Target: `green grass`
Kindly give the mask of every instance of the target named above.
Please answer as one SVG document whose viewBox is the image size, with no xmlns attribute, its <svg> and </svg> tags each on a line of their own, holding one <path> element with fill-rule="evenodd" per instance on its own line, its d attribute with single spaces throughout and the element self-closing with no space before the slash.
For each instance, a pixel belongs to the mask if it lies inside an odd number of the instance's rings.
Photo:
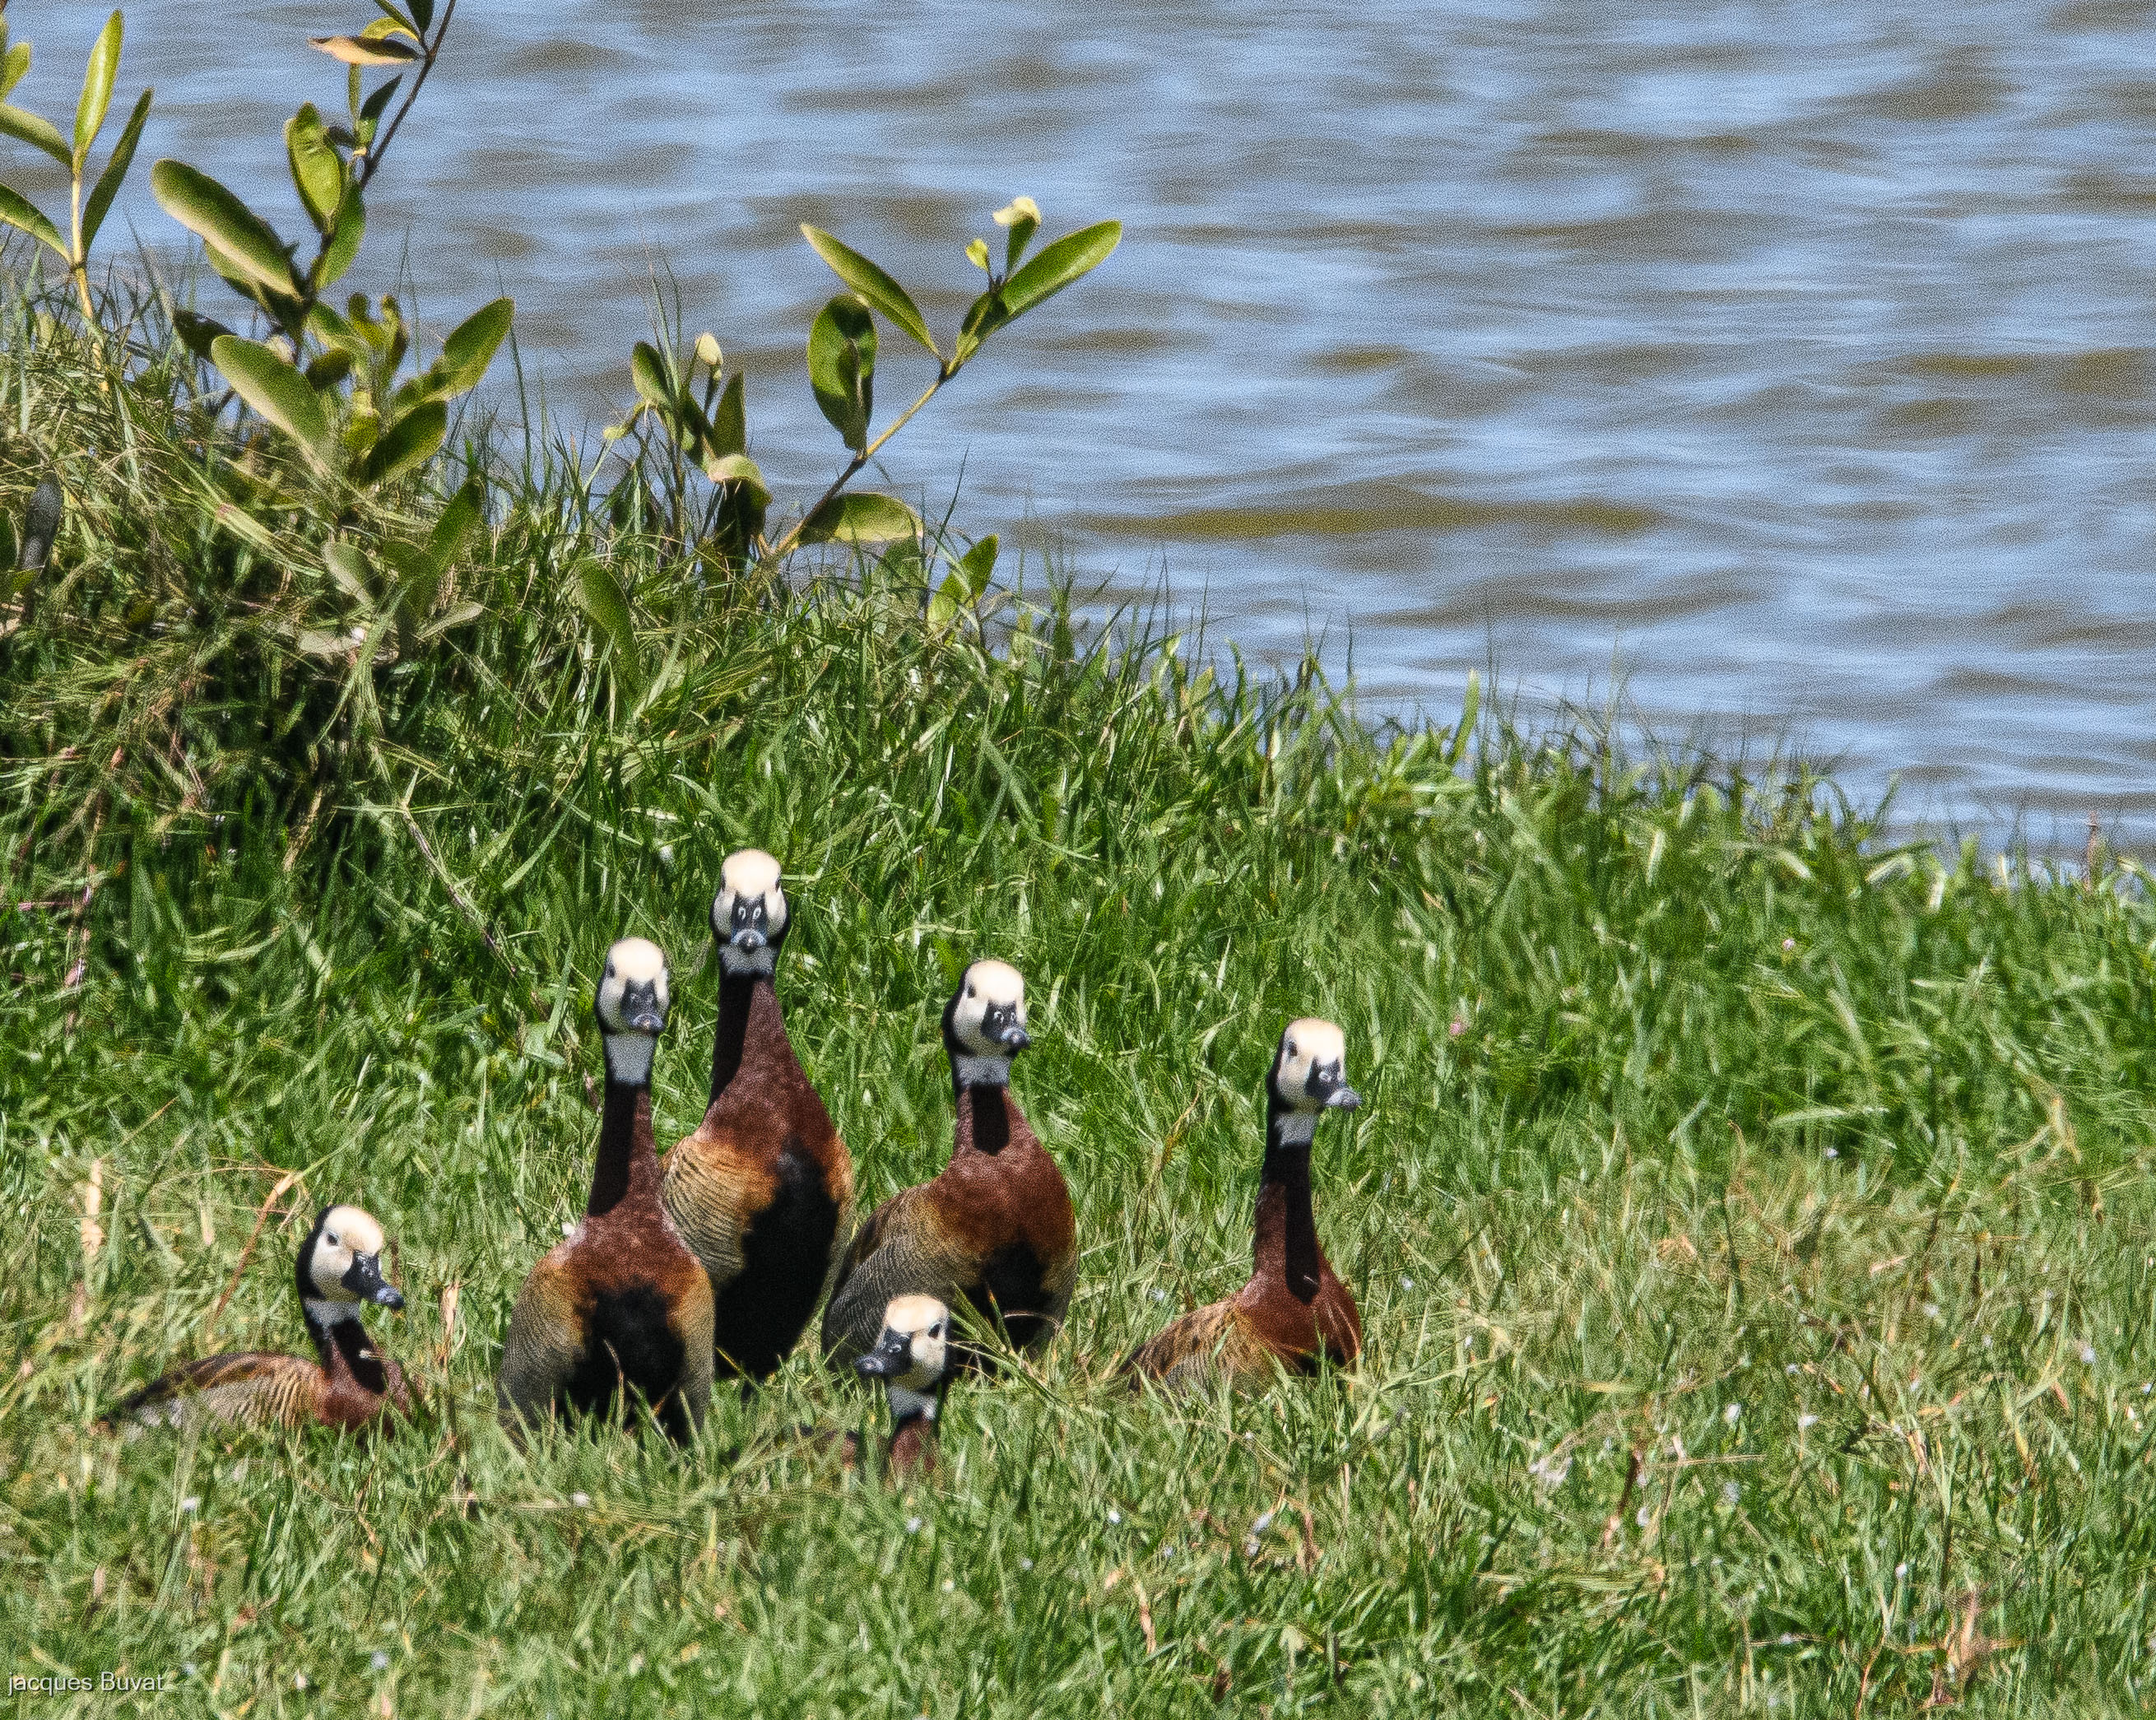
<svg viewBox="0 0 2156 1720">
<path fill-rule="evenodd" d="M 49 464 L 68 478 L 70 523 L 32 612 L 0 648 L 0 1671 L 181 1675 L 159 1712 L 268 1714 L 1893 1714 L 1957 1696 L 1973 1714 L 2140 1712 L 2152 1659 L 2150 1126 L 2156 1118 L 2156 914 L 2130 867 L 2092 888 L 1879 842 L 1820 783 L 1614 760 L 1589 738 L 1368 731 L 1318 682 L 1220 681 L 1153 629 L 1089 639 L 1051 592 L 944 636 L 925 631 L 902 560 L 754 594 L 717 584 L 547 461 L 498 473 L 496 530 L 462 585 L 485 617 L 365 676 L 296 641 L 343 621 L 304 509 L 261 510 L 268 550 L 214 524 L 257 466 L 145 316 L 121 418 L 64 333 L 15 305 L 1 398 L 0 506 L 13 516 Z M 752 840 L 783 856 L 797 918 L 780 981 L 797 1043 L 855 1154 L 865 1203 L 936 1169 L 951 1120 L 935 1014 L 958 961 L 993 951 L 1028 974 L 1034 1040 L 1015 1086 L 1074 1188 L 1084 1255 L 1070 1326 L 1037 1369 L 953 1394 L 938 1476 L 903 1494 L 834 1477 L 782 1435 L 868 1415 L 801 1355 L 752 1407 L 722 1395 L 696 1450 L 585 1430 L 515 1451 L 494 1426 L 490 1376 L 516 1287 L 583 1198 L 592 1144 L 590 982 L 609 939 L 641 932 L 672 954 L 677 1006 L 657 1071 L 662 1138 L 696 1118 L 715 999 L 704 916 L 721 855 Z M 1265 1069 L 1284 1019 L 1339 1019 L 1365 1107 L 1320 1136 L 1320 1230 L 1362 1305 L 1369 1348 L 1355 1375 L 1178 1404 L 1125 1394 L 1112 1364 L 1167 1317 L 1243 1279 Z M 389 1228 L 409 1309 L 373 1327 L 429 1394 L 419 1425 L 372 1447 L 308 1435 L 113 1441 L 90 1425 L 128 1387 L 203 1346 L 298 1345 L 290 1255 L 320 1203 L 360 1200 Z M 646 660 L 619 672 L 568 596 L 564 570 L 591 552 L 633 580 Z M 86 1252 L 81 1220 L 95 1166 L 103 1243 Z"/>
</svg>

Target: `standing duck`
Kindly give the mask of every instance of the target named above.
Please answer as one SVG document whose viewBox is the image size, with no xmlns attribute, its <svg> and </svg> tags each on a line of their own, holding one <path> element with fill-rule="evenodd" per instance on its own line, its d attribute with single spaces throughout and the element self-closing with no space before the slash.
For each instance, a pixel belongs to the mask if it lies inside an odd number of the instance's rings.
<svg viewBox="0 0 2156 1720">
<path fill-rule="evenodd" d="M 1009 1091 L 1010 1060 L 1029 1045 L 1023 979 L 1000 960 L 972 963 L 942 1014 L 942 1036 L 952 1071 L 956 1106 L 953 1149 L 948 1165 L 934 1180 L 902 1190 L 880 1207 L 852 1240 L 822 1324 L 822 1343 L 828 1360 L 839 1366 L 872 1352 L 892 1297 L 911 1294 L 933 1296 L 954 1308 L 963 1301 L 986 1320 L 1000 1320 L 1014 1347 L 1037 1349 L 1058 1330 L 1070 1302 L 1076 1273 L 1075 1220 L 1066 1183 Z M 962 1347 L 959 1358 L 982 1366 L 984 1358 Z"/>
<path fill-rule="evenodd" d="M 854 1196 L 851 1159 L 791 1045 L 774 988 L 775 966 L 791 922 L 777 860 L 753 848 L 727 858 L 711 915 L 722 977 L 707 1111 L 698 1129 L 679 1142 L 664 1160 L 664 1198 L 673 1222 L 709 1276 L 716 1373 L 757 1382 L 774 1373 L 807 1326 L 834 1269 Z"/>
<path fill-rule="evenodd" d="M 497 1387 L 501 1411 L 511 1430 L 562 1409 L 634 1420 L 639 1399 L 672 1438 L 684 1442 L 705 1414 L 711 1378 L 711 1299 L 706 1275 L 665 1214 L 652 1127 L 650 1082 L 655 1048 L 670 1008 L 668 974 L 663 953 L 646 939 L 631 937 L 612 946 L 594 999 L 608 1071 L 602 1122 L 586 1216 L 531 1270 L 512 1313 Z"/>
<path fill-rule="evenodd" d="M 1256 1204 L 1253 1275 L 1239 1294 L 1179 1317 L 1127 1359 L 1122 1371 L 1177 1389 L 1201 1384 L 1217 1372 L 1241 1384 L 1270 1378 L 1276 1361 L 1298 1373 L 1313 1373 L 1322 1358 L 1343 1368 L 1356 1360 L 1362 1343 L 1359 1318 L 1353 1295 L 1334 1274 L 1317 1237 L 1312 1209 L 1309 1157 L 1317 1117 L 1327 1109 L 1353 1110 L 1361 1100 L 1344 1080 L 1344 1037 L 1337 1025 L 1304 1018 L 1287 1024 L 1269 1076 L 1266 1146 Z"/>
<path fill-rule="evenodd" d="M 371 1347 L 359 1316 L 367 1303 L 401 1310 L 404 1298 L 382 1275 L 382 1230 L 373 1217 L 354 1205 L 325 1207 L 298 1251 L 295 1277 L 305 1320 L 320 1359 L 261 1352 L 228 1353 L 185 1363 L 131 1395 L 102 1424 L 137 1435 L 146 1428 L 218 1422 L 245 1426 L 320 1425 L 353 1430 L 366 1427 L 390 1409 L 407 1413 L 411 1399 L 399 1367 Z"/>
</svg>

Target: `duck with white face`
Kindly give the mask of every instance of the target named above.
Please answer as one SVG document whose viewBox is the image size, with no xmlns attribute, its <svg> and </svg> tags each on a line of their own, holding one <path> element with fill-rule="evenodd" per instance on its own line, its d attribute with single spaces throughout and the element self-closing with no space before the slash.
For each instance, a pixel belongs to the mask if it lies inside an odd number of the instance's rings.
<svg viewBox="0 0 2156 1720">
<path fill-rule="evenodd" d="M 1010 1090 L 1012 1060 L 1031 1046 L 1024 979 L 1010 964 L 990 958 L 969 965 L 942 1011 L 942 1035 L 951 1065 L 956 1104 L 952 1158 L 936 1179 L 902 1190 L 879 1208 L 854 1239 L 824 1321 L 822 1343 L 834 1367 L 846 1367 L 876 1343 L 884 1310 L 893 1296 L 925 1294 L 956 1308 L 963 1302 L 1020 1349 L 1038 1350 L 1053 1337 L 1066 1313 L 1076 1273 L 1075 1217 L 1067 1186 L 1053 1158 L 1043 1148 Z M 986 1353 L 971 1344 L 957 1346 L 957 1361 L 966 1366 L 987 1366 Z"/>
<path fill-rule="evenodd" d="M 593 1415 L 636 1425 L 647 1412 L 677 1441 L 686 1441 L 706 1411 L 711 1383 L 711 1295 L 706 1276 L 665 1213 L 652 1128 L 651 1077 L 654 1054 L 671 1006 L 669 974 L 662 952 L 645 939 L 620 939 L 609 951 L 593 996 L 607 1072 L 602 1121 L 585 1215 L 535 1266 L 519 1296 L 506 1340 L 497 1393 L 504 1422 L 514 1435 L 556 1413 Z"/>
<path fill-rule="evenodd" d="M 886 1308 L 881 1331 L 875 1345 L 855 1362 L 855 1371 L 864 1379 L 882 1382 L 893 1419 L 888 1456 L 891 1471 L 901 1476 L 933 1466 L 934 1431 L 948 1384 L 950 1370 L 949 1310 L 932 1296 L 907 1295 L 892 1298 Z"/>
<path fill-rule="evenodd" d="M 763 850 L 747 848 L 726 857 L 710 915 L 721 976 L 707 1110 L 697 1129 L 678 1142 L 664 1161 L 664 1199 L 675 1225 L 705 1268 L 714 1298 L 715 1373 L 742 1379 L 745 1391 L 777 1370 L 805 1329 L 836 1269 L 853 1215 L 854 1177 L 851 1158 L 794 1051 L 775 990 L 776 964 L 794 922 L 777 860 Z"/>
<path fill-rule="evenodd" d="M 182 1365 L 131 1396 L 107 1420 L 133 1435 L 150 1427 L 213 1422 L 246 1426 L 320 1425 L 358 1430 L 377 1422 L 387 1411 L 408 1411 L 411 1399 L 399 1368 L 373 1348 L 359 1317 L 364 1307 L 402 1310 L 405 1299 L 383 1273 L 383 1230 L 372 1216 L 357 1206 L 340 1204 L 322 1209 L 296 1255 L 294 1282 L 318 1360 L 273 1353 L 229 1353 Z"/>
<path fill-rule="evenodd" d="M 1345 1035 L 1331 1021 L 1303 1017 L 1285 1028 L 1267 1076 L 1267 1128 L 1255 1220 L 1252 1276 L 1238 1295 L 1183 1314 L 1132 1353 L 1122 1371 L 1180 1389 L 1223 1376 L 1240 1385 L 1268 1383 L 1283 1366 L 1291 1373 L 1310 1373 L 1323 1363 L 1346 1368 L 1360 1354 L 1361 1329 L 1354 1297 L 1333 1271 L 1317 1240 L 1312 1209 L 1311 1157 L 1317 1122 L 1328 1111 L 1353 1112 L 1363 1101 L 1345 1078 Z"/>
</svg>

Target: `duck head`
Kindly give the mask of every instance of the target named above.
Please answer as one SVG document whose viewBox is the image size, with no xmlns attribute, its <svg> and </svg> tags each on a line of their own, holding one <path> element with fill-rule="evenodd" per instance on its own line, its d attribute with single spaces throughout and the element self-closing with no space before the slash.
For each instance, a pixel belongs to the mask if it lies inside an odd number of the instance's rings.
<svg viewBox="0 0 2156 1720">
<path fill-rule="evenodd" d="M 1270 1108 L 1273 1113 L 1275 1138 L 1281 1144 L 1309 1144 L 1318 1114 L 1327 1109 L 1354 1110 L 1362 1102 L 1359 1094 L 1346 1083 L 1344 1071 L 1344 1036 L 1339 1026 L 1321 1019 L 1304 1018 L 1290 1022 L 1283 1033 L 1268 1080 Z"/>
<path fill-rule="evenodd" d="M 712 903 L 711 920 L 722 972 L 728 977 L 771 976 L 789 925 L 788 903 L 780 884 L 780 866 L 773 856 L 759 849 L 744 849 L 730 855 L 722 865 L 721 886 Z"/>
<path fill-rule="evenodd" d="M 983 959 L 968 967 L 943 1014 L 943 1037 L 958 1087 L 1008 1085 L 1011 1058 L 1031 1045 L 1027 1029 L 1024 980 L 1015 968 L 997 959 Z"/>
<path fill-rule="evenodd" d="M 949 1368 L 949 1311 L 942 1302 L 927 1295 L 908 1294 L 892 1298 L 887 1305 L 880 1336 L 875 1348 L 855 1361 L 855 1369 L 864 1379 L 880 1379 L 885 1384 L 895 1423 L 920 1415 L 933 1420 Z"/>
<path fill-rule="evenodd" d="M 595 1012 L 602 1031 L 609 1079 L 630 1085 L 648 1085 L 657 1039 L 665 1028 L 670 1008 L 669 976 L 665 956 L 656 945 L 639 937 L 619 940 L 609 950 L 595 996 Z"/>
<path fill-rule="evenodd" d="M 372 1215 L 353 1205 L 334 1205 L 322 1209 L 299 1251 L 297 1276 L 300 1292 L 310 1312 L 326 1325 L 357 1317 L 362 1306 L 372 1303 L 395 1310 L 403 1307 L 403 1296 L 383 1277 L 381 1257 L 386 1240 L 380 1225 Z"/>
</svg>

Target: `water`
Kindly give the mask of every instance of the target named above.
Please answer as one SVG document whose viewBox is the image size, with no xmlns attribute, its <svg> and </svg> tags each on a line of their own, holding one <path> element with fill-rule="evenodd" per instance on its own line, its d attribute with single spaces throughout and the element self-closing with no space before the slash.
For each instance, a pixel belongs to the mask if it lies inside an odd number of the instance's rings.
<svg viewBox="0 0 2156 1720">
<path fill-rule="evenodd" d="M 629 398 L 625 352 L 645 327 L 650 267 L 670 268 L 691 330 L 711 327 L 747 374 L 754 449 L 783 500 L 806 501 L 835 470 L 838 444 L 810 404 L 799 357 L 808 319 L 836 285 L 798 239 L 802 219 L 834 229 L 896 272 L 947 331 L 973 289 L 962 247 L 1014 193 L 1034 195 L 1055 232 L 1114 214 L 1126 244 L 1102 271 L 1005 335 L 888 450 L 887 482 L 940 510 L 963 470 L 961 526 L 1060 545 L 1080 570 L 1135 592 L 1161 578 L 1257 658 L 1282 660 L 1317 632 L 1374 708 L 1453 709 L 1466 670 L 1491 665 L 1528 712 L 1620 695 L 1630 720 L 1674 737 L 1779 737 L 1834 759 L 1860 795 L 1900 780 L 1904 814 L 2069 843 L 2092 809 L 2128 841 L 2156 834 L 2156 523 L 2147 477 L 2156 449 L 2156 68 L 2150 4 L 1454 5 L 1058 5 L 465 2 L 452 52 L 383 175 L 360 280 L 405 266 L 438 326 L 500 290 L 515 294 L 527 365 L 569 421 L 590 425 Z M 366 4 L 140 2 L 131 8 L 122 102 L 146 79 L 161 92 L 145 158 L 172 151 L 250 190 L 297 230 L 277 129 L 299 99 L 338 100 L 336 69 L 300 39 L 365 20 Z M 18 0 L 10 19 L 40 58 L 18 100 L 64 112 L 100 7 Z M 927 379 L 887 336 L 880 395 L 887 413 Z M 139 174 L 124 214 L 167 239 Z"/>
</svg>

